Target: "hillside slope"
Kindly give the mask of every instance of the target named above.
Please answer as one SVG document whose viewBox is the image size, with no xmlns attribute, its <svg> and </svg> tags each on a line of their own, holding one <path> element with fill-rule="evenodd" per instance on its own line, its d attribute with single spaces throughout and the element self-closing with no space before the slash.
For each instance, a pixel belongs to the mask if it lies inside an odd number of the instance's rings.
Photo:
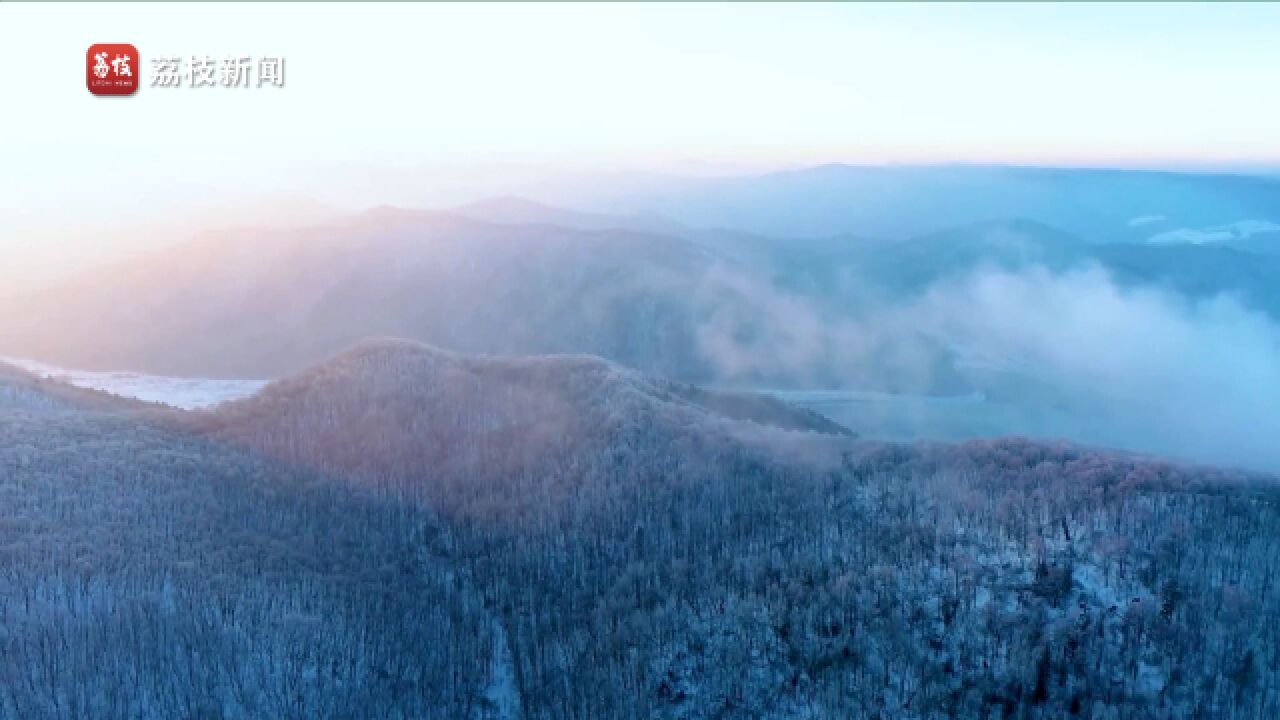
<svg viewBox="0 0 1280 720">
<path fill-rule="evenodd" d="M 283 459 L 358 478 L 372 484 L 422 492 L 438 510 L 500 490 L 511 494 L 520 483 L 534 483 L 524 490 L 549 507 L 558 504 L 563 494 L 579 491 L 587 478 L 621 486 L 631 479 L 623 474 L 651 473 L 672 463 L 695 463 L 747 443 L 772 453 L 767 441 L 780 434 L 797 443 L 823 444 L 821 438 L 849 435 L 848 431 L 817 414 L 765 396 L 742 393 L 721 393 L 647 376 L 589 356 L 493 358 L 463 356 L 402 339 L 367 341 L 301 374 L 272 383 L 257 394 L 194 417 L 200 430 Z"/>
<path fill-rule="evenodd" d="M 0 720 L 163 720 L 180 717 L 301 718 L 464 718 L 483 700 L 494 645 L 494 630 L 475 597 L 454 581 L 446 542 L 424 515 L 356 491 L 332 478 L 256 458 L 239 450 L 174 432 L 157 422 L 166 411 L 135 412 L 134 405 L 0 368 L 0 619 Z"/>
<path fill-rule="evenodd" d="M 400 342 L 368 344 L 216 413 L 195 415 L 196 429 L 260 451 L 410 493 L 447 527 L 455 556 L 509 640 L 512 672 L 526 718 L 973 718 L 1250 718 L 1280 710 L 1280 685 L 1273 670 L 1280 644 L 1280 592 L 1271 580 L 1280 569 L 1280 494 L 1274 479 L 1173 464 L 1121 453 L 1015 439 L 934 446 L 887 445 L 730 419 L 706 410 L 709 402 L 590 358 L 472 359 Z"/>
</svg>

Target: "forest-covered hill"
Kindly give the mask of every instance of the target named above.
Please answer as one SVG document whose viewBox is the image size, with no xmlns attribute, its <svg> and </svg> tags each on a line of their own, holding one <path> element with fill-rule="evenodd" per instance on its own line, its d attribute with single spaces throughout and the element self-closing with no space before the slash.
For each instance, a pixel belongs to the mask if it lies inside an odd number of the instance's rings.
<svg viewBox="0 0 1280 720">
<path fill-rule="evenodd" d="M 1012 439 L 953 445 L 899 445 L 862 441 L 775 401 L 741 395 L 725 407 L 720 396 L 583 357 L 488 359 L 454 355 L 408 342 L 369 342 L 250 398 L 211 411 L 123 410 L 70 403 L 51 413 L 29 400 L 63 391 L 7 370 L 0 387 L 29 399 L 0 416 L 4 590 L 0 595 L 0 718 L 341 717 L 655 718 L 1258 718 L 1280 709 L 1277 661 L 1280 492 L 1272 479 L 1066 445 Z"/>
<path fill-rule="evenodd" d="M 0 370 L 0 711 L 4 720 L 212 718 L 466 717 L 483 701 L 493 629 L 472 591 L 460 584 L 423 511 L 352 489 L 336 479 L 295 469 L 168 429 L 160 411 L 103 406 L 100 397 L 35 379 L 8 368 Z"/>
<path fill-rule="evenodd" d="M 846 437 L 773 431 L 736 436 L 733 425 L 677 404 L 674 410 L 636 391 L 636 380 L 595 361 L 536 360 L 479 364 L 410 345 L 369 346 L 219 413 L 219 434 L 270 454 L 426 491 L 415 495 L 437 510 L 509 635 L 526 717 L 1250 717 L 1276 709 L 1276 571 L 1280 493 L 1268 478 L 1178 465 L 1113 452 L 1015 440 L 932 446 L 864 444 Z"/>
</svg>

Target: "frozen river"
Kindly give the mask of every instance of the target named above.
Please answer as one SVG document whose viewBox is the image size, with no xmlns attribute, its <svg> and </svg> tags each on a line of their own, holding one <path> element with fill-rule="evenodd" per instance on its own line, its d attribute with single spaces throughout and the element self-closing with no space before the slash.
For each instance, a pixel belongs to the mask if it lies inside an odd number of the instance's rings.
<svg viewBox="0 0 1280 720">
<path fill-rule="evenodd" d="M 120 396 L 187 409 L 205 408 L 255 393 L 267 383 L 262 380 L 249 380 L 171 377 L 124 371 L 100 372 L 67 369 L 32 361 L 16 358 L 0 357 L 0 361 L 19 367 L 38 376 L 59 380 L 80 387 L 98 390 Z"/>
</svg>

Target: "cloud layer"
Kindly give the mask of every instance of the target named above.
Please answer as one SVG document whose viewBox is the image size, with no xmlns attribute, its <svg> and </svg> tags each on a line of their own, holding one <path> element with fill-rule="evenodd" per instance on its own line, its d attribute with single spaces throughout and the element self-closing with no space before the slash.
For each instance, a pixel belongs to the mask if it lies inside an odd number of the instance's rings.
<svg viewBox="0 0 1280 720">
<path fill-rule="evenodd" d="M 950 348 L 961 373 L 985 394 L 986 401 L 952 404 L 922 411 L 919 398 L 905 399 L 889 414 L 883 405 L 860 404 L 848 409 L 854 422 L 912 424 L 919 436 L 959 436 L 997 433 L 1051 436 L 1214 463 L 1280 471 L 1280 326 L 1227 295 L 1196 302 L 1158 288 L 1124 288 L 1096 266 L 1056 275 L 1040 267 L 1020 272 L 988 269 L 936 284 L 914 301 L 885 305 L 859 315 L 860 320 L 835 319 L 804 298 L 765 284 L 725 274 L 713 279 L 717 292 L 739 292 L 753 301 L 755 323 L 733 315 L 732 303 L 711 314 L 697 336 L 701 349 L 728 377 L 790 373 L 816 381 L 815 372 L 834 373 L 842 387 L 857 389 L 876 376 L 891 371 L 904 392 L 928 387 L 938 376 L 933 348 Z"/>
</svg>

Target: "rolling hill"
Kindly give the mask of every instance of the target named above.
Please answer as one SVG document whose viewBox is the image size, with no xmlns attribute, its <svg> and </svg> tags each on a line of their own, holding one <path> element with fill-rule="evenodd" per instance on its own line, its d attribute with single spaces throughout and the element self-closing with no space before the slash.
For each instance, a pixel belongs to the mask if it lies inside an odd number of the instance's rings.
<svg viewBox="0 0 1280 720">
<path fill-rule="evenodd" d="M 273 457 L 335 473 L 360 486 L 376 485 L 428 507 L 447 532 L 450 550 L 508 638 L 521 716 L 664 717 L 668 718 L 829 717 L 858 714 L 916 718 L 1013 716 L 1192 717 L 1196 711 L 1241 718 L 1280 702 L 1260 681 L 1277 648 L 1272 637 L 1280 605 L 1270 578 L 1275 569 L 1280 498 L 1272 478 L 1180 465 L 1122 453 L 1013 439 L 936 446 L 871 443 L 811 431 L 807 418 L 766 403 L 722 415 L 706 395 L 582 357 L 472 359 L 396 340 L 362 345 L 238 403 L 189 417 L 190 429 Z"/>
<path fill-rule="evenodd" d="M 507 509 L 528 513 L 537 508 L 560 507 L 566 494 L 637 482 L 638 477 L 674 462 L 689 465 L 693 478 L 712 471 L 710 458 L 743 445 L 771 452 L 768 439 L 780 433 L 797 445 L 822 443 L 807 436 L 848 436 L 850 432 L 817 414 L 762 395 L 717 392 L 647 376 L 589 356 L 482 358 L 463 356 L 404 340 L 367 341 L 295 376 L 276 381 L 254 395 L 193 416 L 200 431 L 292 463 L 308 465 L 379 487 L 393 487 L 424 499 L 437 510 L 464 508 L 474 499 L 489 500 L 494 492 L 523 499 Z"/>
</svg>

